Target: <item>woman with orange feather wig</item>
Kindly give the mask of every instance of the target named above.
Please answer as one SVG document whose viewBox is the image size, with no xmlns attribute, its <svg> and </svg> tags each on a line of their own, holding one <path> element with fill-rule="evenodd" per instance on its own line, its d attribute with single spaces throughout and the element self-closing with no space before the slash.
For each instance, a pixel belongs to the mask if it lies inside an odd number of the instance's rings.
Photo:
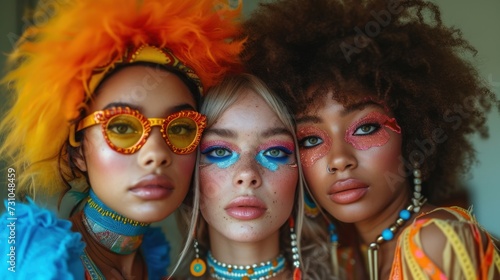
<svg viewBox="0 0 500 280">
<path fill-rule="evenodd" d="M 181 205 L 189 190 L 196 157 L 195 151 L 205 124 L 205 117 L 196 111 L 201 95 L 227 73 L 239 71 L 238 54 L 243 42 L 235 39 L 239 34 L 239 9 L 232 9 L 217 0 L 136 0 L 62 1 L 43 2 L 45 7 L 51 7 L 52 17 L 44 23 L 27 29 L 10 57 L 13 67 L 3 80 L 8 86 L 12 104 L 0 123 L 1 132 L 6 136 L 0 148 L 0 152 L 9 161 L 9 197 L 5 202 L 6 208 L 14 210 L 3 214 L 0 224 L 2 236 L 14 233 L 15 238 L 9 246 L 0 246 L 0 260 L 9 267 L 0 271 L 1 279 L 159 279 L 167 274 L 169 246 L 160 229 L 151 227 L 151 223 L 163 220 Z M 35 205 L 30 198 L 39 193 L 64 196 L 70 189 L 78 189 L 86 195 L 68 221 L 59 219 L 52 213 Z M 17 203 L 14 192 L 20 197 L 28 200 L 27 204 Z"/>
</svg>

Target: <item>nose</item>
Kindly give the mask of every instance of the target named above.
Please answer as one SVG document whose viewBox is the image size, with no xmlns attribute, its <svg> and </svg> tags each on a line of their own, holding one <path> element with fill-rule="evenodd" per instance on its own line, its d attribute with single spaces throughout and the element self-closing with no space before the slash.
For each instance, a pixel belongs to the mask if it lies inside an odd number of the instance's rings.
<svg viewBox="0 0 500 280">
<path fill-rule="evenodd" d="M 357 160 L 352 146 L 344 141 L 344 139 L 342 139 L 333 143 L 330 150 L 330 156 L 328 162 L 327 169 L 328 167 L 330 173 L 340 172 L 345 171 L 351 169 L 355 169 L 357 166 Z"/>
<path fill-rule="evenodd" d="M 146 142 L 138 152 L 139 153 L 138 160 L 140 165 L 147 168 L 154 168 L 162 166 L 167 166 L 171 164 L 172 158 L 173 153 L 163 138 L 160 131 L 160 127 L 154 127 Z"/>
<path fill-rule="evenodd" d="M 260 169 L 257 163 L 254 158 L 249 155 L 244 156 L 242 155 L 240 162 L 237 166 L 233 181 L 233 184 L 238 187 L 246 187 L 257 188 L 261 186 L 262 182 L 261 174 L 260 173 Z"/>
</svg>

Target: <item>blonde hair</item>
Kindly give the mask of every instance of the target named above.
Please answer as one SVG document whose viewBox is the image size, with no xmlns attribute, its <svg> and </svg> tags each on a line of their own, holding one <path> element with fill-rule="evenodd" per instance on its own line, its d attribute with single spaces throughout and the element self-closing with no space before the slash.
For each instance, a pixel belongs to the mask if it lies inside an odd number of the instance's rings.
<svg viewBox="0 0 500 280">
<path fill-rule="evenodd" d="M 210 89 L 203 102 L 200 111 L 207 116 L 207 128 L 209 128 L 218 120 L 227 109 L 236 102 L 240 95 L 245 90 L 250 90 L 265 100 L 268 105 L 288 130 L 293 137 L 295 146 L 295 153 L 298 167 L 299 177 L 295 199 L 295 203 L 293 211 L 295 223 L 295 231 L 297 235 L 297 246 L 301 255 L 301 268 L 303 272 L 303 279 L 327 279 L 330 274 L 328 267 L 324 264 L 327 262 L 328 254 L 325 248 L 318 248 L 322 242 L 314 235 L 314 230 L 309 223 L 304 223 L 304 200 L 305 182 L 300 161 L 298 149 L 298 144 L 295 134 L 295 124 L 293 118 L 282 101 L 276 97 L 260 79 L 250 74 L 240 74 L 226 77 L 220 84 Z M 184 221 L 190 224 L 188 232 L 186 244 L 191 244 L 193 240 L 196 226 L 198 226 L 197 237 L 208 236 L 202 232 L 207 228 L 202 218 L 199 218 L 200 202 L 199 160 L 196 166 L 194 180 L 193 208 L 188 210 L 183 213 Z M 289 228 L 287 223 L 280 228 L 280 248 L 285 249 L 288 262 L 293 262 L 290 245 Z M 321 271 L 315 271 L 317 261 L 323 262 Z M 180 257 L 183 258 L 188 254 L 189 247 L 185 247 Z M 200 244 L 208 245 L 206 240 L 200 240 Z M 302 246 L 301 241 L 304 240 L 308 243 Z M 322 254 L 317 252 L 322 250 Z M 304 254 L 304 252 L 313 254 Z M 314 246 L 311 242 L 315 242 Z"/>
</svg>

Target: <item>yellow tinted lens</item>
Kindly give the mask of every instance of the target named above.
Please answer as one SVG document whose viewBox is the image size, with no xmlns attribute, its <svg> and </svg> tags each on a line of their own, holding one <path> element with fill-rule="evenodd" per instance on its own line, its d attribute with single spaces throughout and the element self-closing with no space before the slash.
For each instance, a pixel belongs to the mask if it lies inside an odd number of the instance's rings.
<svg viewBox="0 0 500 280">
<path fill-rule="evenodd" d="M 195 121 L 191 119 L 186 117 L 182 117 L 174 120 L 170 122 L 167 128 L 167 135 L 172 145 L 178 148 L 185 148 L 189 146 L 194 140 L 196 136 L 197 132 L 197 125 Z"/>
<path fill-rule="evenodd" d="M 118 115 L 111 118 L 108 122 L 106 129 L 106 133 L 111 143 L 116 146 L 120 148 L 128 148 L 132 147 L 139 142 L 143 134 L 143 126 L 140 121 L 140 120 L 133 116 L 129 115 Z"/>
</svg>

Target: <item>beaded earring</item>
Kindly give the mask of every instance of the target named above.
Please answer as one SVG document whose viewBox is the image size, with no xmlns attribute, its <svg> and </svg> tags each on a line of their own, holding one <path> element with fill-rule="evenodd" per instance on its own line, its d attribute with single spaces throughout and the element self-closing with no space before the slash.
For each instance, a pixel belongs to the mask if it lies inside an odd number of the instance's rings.
<svg viewBox="0 0 500 280">
<path fill-rule="evenodd" d="M 313 200 L 310 195 L 307 191 L 304 191 L 304 211 L 306 216 L 312 218 L 313 218 L 317 217 L 320 211 L 319 212 L 319 208 Z"/>
<path fill-rule="evenodd" d="M 300 267 L 300 255 L 299 250 L 297 246 L 297 236 L 295 232 L 294 225 L 294 221 L 293 217 L 290 217 L 289 220 L 290 233 L 291 241 L 292 255 L 294 271 L 293 272 L 293 280 L 301 280 L 302 278 L 302 273 Z"/>
<path fill-rule="evenodd" d="M 200 277 L 203 276 L 206 271 L 207 266 L 204 260 L 200 258 L 199 253 L 198 243 L 197 239 L 194 239 L 193 243 L 195 252 L 195 259 L 191 262 L 190 267 L 190 271 L 192 275 L 196 277 Z"/>
<path fill-rule="evenodd" d="M 335 276 L 339 276 L 338 257 L 338 252 L 337 254 L 338 246 L 338 234 L 336 233 L 336 229 L 335 225 L 331 222 L 329 222 L 328 227 L 330 242 L 330 251 L 332 264 L 333 274 Z"/>
</svg>

